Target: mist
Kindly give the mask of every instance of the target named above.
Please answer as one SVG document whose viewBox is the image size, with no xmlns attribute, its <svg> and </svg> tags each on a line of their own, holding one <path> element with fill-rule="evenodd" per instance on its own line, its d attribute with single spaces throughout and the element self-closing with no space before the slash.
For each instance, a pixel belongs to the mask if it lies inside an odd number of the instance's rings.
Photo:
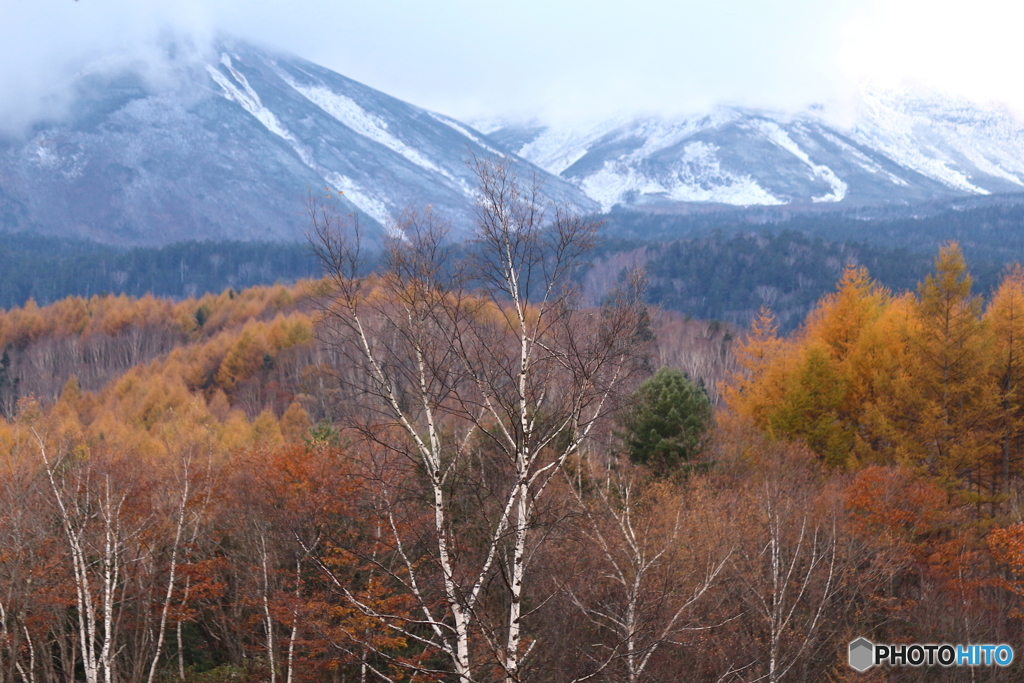
<svg viewBox="0 0 1024 683">
<path fill-rule="evenodd" d="M 145 0 L 43 0 L 34 3 L 0 0 L 0 60 L 0 131 L 18 131 L 41 119 L 58 118 L 68 113 L 74 79 L 83 72 L 143 64 L 148 78 L 159 87 L 170 73 L 167 44 L 186 45 L 188 55 L 201 56 L 221 33 L 295 53 L 401 99 L 461 119 L 585 121 L 636 113 L 674 115 L 723 104 L 793 111 L 821 102 L 840 117 L 847 115 L 859 81 L 878 78 L 922 82 L 1013 105 L 1024 100 L 1012 78 L 999 78 L 996 47 L 980 51 L 989 64 L 984 79 L 966 77 L 973 65 L 970 49 L 939 60 L 951 78 L 931 66 L 927 56 L 951 53 L 943 41 L 961 25 L 975 33 L 959 37 L 962 45 L 984 42 L 983 23 L 943 18 L 960 16 L 958 3 L 936 6 L 927 24 L 932 33 L 910 28 L 927 8 L 917 0 L 869 4 L 845 1 L 786 0 L 772 4 L 749 0 L 667 3 L 661 1 L 567 0 L 560 2 L 481 3 L 477 0 L 441 0 L 431 3 L 385 0 L 372 4 L 314 0 L 288 5 L 270 1 L 194 0 L 170 3 Z"/>
</svg>

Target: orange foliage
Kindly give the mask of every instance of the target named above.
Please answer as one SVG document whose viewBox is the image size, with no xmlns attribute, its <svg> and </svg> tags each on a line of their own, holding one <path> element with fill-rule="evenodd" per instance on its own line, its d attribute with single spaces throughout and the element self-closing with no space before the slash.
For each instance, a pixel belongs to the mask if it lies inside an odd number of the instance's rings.
<svg viewBox="0 0 1024 683">
<path fill-rule="evenodd" d="M 879 539 L 888 544 L 902 544 L 918 541 L 938 532 L 949 519 L 948 495 L 939 488 L 917 477 L 906 468 L 871 465 L 859 472 L 845 491 L 845 503 L 853 514 L 852 523 L 859 534 Z"/>
<path fill-rule="evenodd" d="M 188 299 L 177 302 L 148 295 L 137 298 L 121 295 L 117 296 L 69 297 L 42 308 L 31 299 L 23 306 L 0 312 L 0 349 L 10 345 L 22 347 L 47 335 L 59 337 L 79 336 L 84 338 L 97 333 L 113 336 L 131 327 L 159 327 L 171 325 L 184 332 L 208 337 L 218 332 L 240 326 L 251 320 L 268 320 L 281 313 L 302 308 L 309 311 L 308 300 L 315 283 L 303 281 L 292 286 L 278 285 L 250 288 L 238 294 L 230 290 L 215 295 L 209 293 L 198 299 Z M 198 309 L 203 309 L 204 324 L 199 328 L 197 317 Z M 294 339 L 290 345 L 304 342 Z"/>
<path fill-rule="evenodd" d="M 167 457 L 168 447 L 164 434 L 175 425 L 199 426 L 221 453 L 260 444 L 270 447 L 301 440 L 311 423 L 308 414 L 295 400 L 296 384 L 274 373 L 279 356 L 311 348 L 314 342 L 310 283 L 301 282 L 293 286 L 256 287 L 240 292 L 227 291 L 178 302 L 153 297 L 97 296 L 87 299 L 72 297 L 42 308 L 30 301 L 23 307 L 0 313 L 0 350 L 8 345 L 21 349 L 46 337 L 86 339 L 95 334 L 113 338 L 137 330 L 174 328 L 188 342 L 147 364 L 131 367 L 97 391 L 85 393 L 73 378 L 67 382 L 50 409 L 69 439 L 87 450 L 98 447 L 121 448 L 143 458 Z M 239 404 L 238 391 L 246 391 L 244 404 Z M 284 425 L 277 418 L 287 412 Z M 300 371 L 295 378 L 305 381 Z"/>
<path fill-rule="evenodd" d="M 1004 528 L 994 529 L 987 538 L 987 545 L 995 561 L 1007 570 L 1007 575 L 996 580 L 999 584 L 1019 596 L 1024 597 L 1024 523 L 1018 523 Z M 1024 612 L 1019 608 L 1015 608 L 1015 617 L 1024 618 Z"/>
<path fill-rule="evenodd" d="M 893 297 L 870 279 L 865 268 L 847 268 L 835 293 L 822 298 L 802 329 L 787 340 L 777 338 L 769 313 L 763 312 L 736 353 L 743 371 L 723 393 L 730 411 L 751 421 L 774 438 L 801 439 L 827 463 L 854 468 L 870 463 L 900 463 L 924 472 L 963 501 L 993 504 L 1010 471 L 1010 433 L 1020 433 L 1024 420 L 1000 419 L 998 378 L 1002 378 L 1004 409 L 1015 415 L 1022 412 L 1015 395 L 1020 352 L 1012 326 L 1022 323 L 1009 320 L 1019 297 L 1024 299 L 1024 275 L 1009 275 L 987 316 L 982 316 L 981 300 L 971 294 L 971 279 L 958 246 L 954 243 L 942 247 L 935 263 L 935 272 L 921 283 L 918 294 Z"/>
<path fill-rule="evenodd" d="M 17 420 L 0 420 L 0 491 L 11 504 L 1 511 L 0 567 L 17 580 L 26 631 L 53 650 L 74 605 L 66 544 L 40 478 L 44 476 L 33 429 L 67 468 L 105 465 L 130 491 L 123 519 L 138 531 L 131 538 L 132 563 L 133 589 L 123 599 L 125 619 L 150 628 L 165 599 L 175 507 L 187 477 L 181 464 L 187 453 L 195 462 L 178 569 L 167 612 L 172 626 L 193 621 L 209 632 L 232 629 L 239 654 L 250 661 L 266 658 L 276 642 L 279 666 L 289 642 L 295 649 L 296 680 L 324 680 L 345 667 L 355 674 L 366 649 L 389 654 L 376 663 L 396 680 L 429 663 L 430 648 L 414 647 L 365 612 L 395 615 L 393 625 L 406 624 L 413 602 L 402 586 L 408 567 L 380 528 L 427 529 L 435 522 L 410 500 L 400 515 L 388 515 L 366 490 L 360 456 L 308 438 L 317 407 L 300 385 L 312 383 L 319 360 L 308 298 L 310 283 L 222 293 L 179 302 L 147 297 L 93 297 L 0 312 L 0 345 L 26 346 L 48 337 L 118 336 L 134 329 L 171 326 L 182 342 L 170 352 L 125 371 L 97 391 L 85 391 L 73 375 L 50 401 L 23 400 Z M 965 454 L 971 447 L 990 464 L 954 468 L 962 487 L 998 489 L 985 478 L 1005 480 L 1023 469 L 1015 448 L 1024 427 L 1024 352 L 1024 270 L 1011 272 L 983 318 L 956 275 L 955 254 L 946 251 L 944 274 L 915 295 L 890 296 L 861 269 L 847 269 L 836 292 L 823 299 L 800 333 L 780 339 L 769 311 L 763 311 L 737 354 L 742 371 L 722 393 L 739 420 L 718 431 L 717 446 L 744 456 L 712 467 L 702 494 L 730 510 L 744 508 L 749 521 L 764 513 L 762 481 L 749 471 L 814 479 L 833 476 L 827 491 L 841 490 L 842 514 L 832 518 L 843 536 L 838 552 L 860 553 L 842 581 L 861 573 L 873 621 L 879 615 L 910 620 L 930 589 L 949 605 L 983 603 L 994 586 L 1024 598 L 1024 523 L 993 530 L 983 544 L 980 526 L 966 514 L 965 496 L 929 469 L 928 429 Z M 664 506 L 654 487 L 646 495 L 649 528 L 667 537 L 678 510 Z M 927 313 L 943 286 L 962 293 L 946 310 L 961 326 L 939 327 L 942 311 Z M 671 546 L 657 576 L 693 570 L 681 560 L 687 545 Z M 989 400 L 979 381 L 998 388 L 1001 402 L 991 426 L 978 416 Z M 941 384 L 934 360 L 944 354 L 963 382 Z M 423 475 L 406 461 L 382 461 L 373 466 L 396 468 L 398 482 Z M 486 302 L 470 302 L 477 316 L 508 314 Z M 473 532 L 458 536 L 459 552 L 473 553 Z M 855 470 L 849 473 L 815 467 L 812 452 L 827 463 Z M 706 623 L 731 624 L 736 612 L 715 613 Z M 1007 573 L 994 579 L 985 552 Z M 389 442 L 388 426 L 379 426 L 378 442 Z M 708 544 L 737 540 L 706 534 Z M 793 486 L 793 500 L 814 489 Z M 365 296 L 379 298 L 384 290 L 375 286 Z M 794 439 L 806 444 L 778 444 L 775 439 Z M 995 461 L 996 435 L 1004 447 Z M 943 389 L 957 398 L 943 404 Z M 410 565 L 421 561 L 410 546 Z"/>
</svg>

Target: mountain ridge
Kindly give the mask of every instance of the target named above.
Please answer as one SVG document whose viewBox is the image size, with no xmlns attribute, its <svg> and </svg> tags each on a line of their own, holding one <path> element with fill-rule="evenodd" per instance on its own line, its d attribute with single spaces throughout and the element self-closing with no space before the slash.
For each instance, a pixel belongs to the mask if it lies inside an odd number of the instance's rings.
<svg viewBox="0 0 1024 683">
<path fill-rule="evenodd" d="M 473 220 L 476 181 L 467 159 L 501 159 L 523 178 L 538 177 L 546 200 L 592 214 L 617 209 L 661 214 L 725 210 L 825 212 L 923 206 L 948 200 L 1010 196 L 1024 192 L 1024 126 L 1003 110 L 932 93 L 864 90 L 854 123 L 839 125 L 823 111 L 789 113 L 725 106 L 685 117 L 621 116 L 582 126 L 537 123 L 489 126 L 485 130 L 395 98 L 300 57 L 224 37 L 208 51 L 169 59 L 160 78 L 172 85 L 156 86 L 143 65 L 112 59 L 105 67 L 84 68 L 75 81 L 76 98 L 67 119 L 37 122 L 25 139 L 0 138 L 0 231 L 63 235 L 122 245 L 157 245 L 192 239 L 297 241 L 306 235 L 305 199 L 327 188 L 343 214 L 357 215 L 377 238 L 407 211 L 431 207 L 451 222 L 456 237 L 466 234 Z"/>
<path fill-rule="evenodd" d="M 211 58 L 177 67 L 178 88 L 160 89 L 151 87 L 139 73 L 130 69 L 80 77 L 75 109 L 69 120 L 36 125 L 26 140 L 0 140 L 0 229 L 66 235 L 119 244 L 159 244 L 188 239 L 228 239 L 299 240 L 305 235 L 304 198 L 331 189 L 341 212 L 359 216 L 379 233 L 407 210 L 431 207 L 451 222 L 456 233 L 464 232 L 473 214 L 475 179 L 467 158 L 501 159 L 522 176 L 540 176 L 548 199 L 592 213 L 598 206 L 570 184 L 492 146 L 485 137 L 453 119 L 406 103 L 299 57 L 270 51 L 239 40 L 219 42 Z"/>
<path fill-rule="evenodd" d="M 1004 110 L 923 91 L 863 90 L 858 115 L 852 126 L 834 124 L 824 113 L 810 109 L 795 113 L 721 106 L 704 113 L 672 117 L 645 116 L 621 117 L 580 126 L 534 123 L 491 126 L 489 137 L 509 150 L 572 182 L 608 211 L 614 206 L 640 208 L 676 203 L 717 203 L 734 206 L 911 204 L 945 198 L 985 194 L 1024 192 L 1024 125 Z"/>
</svg>

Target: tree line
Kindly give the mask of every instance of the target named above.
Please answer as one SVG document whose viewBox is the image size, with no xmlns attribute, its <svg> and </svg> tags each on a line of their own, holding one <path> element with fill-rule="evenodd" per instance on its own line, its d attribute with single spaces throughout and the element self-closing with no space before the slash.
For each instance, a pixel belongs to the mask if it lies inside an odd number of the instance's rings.
<svg viewBox="0 0 1024 683">
<path fill-rule="evenodd" d="M 596 304 L 614 286 L 625 263 L 644 262 L 648 277 L 647 302 L 700 320 L 719 320 L 745 328 L 764 304 L 772 308 L 782 331 L 795 329 L 818 299 L 830 290 L 846 265 L 866 265 L 878 280 L 895 291 L 911 288 L 928 272 L 931 256 L 907 244 L 884 246 L 870 234 L 830 234 L 826 240 L 813 225 L 794 225 L 792 229 L 751 233 L 747 224 L 738 232 L 712 229 L 687 239 L 627 240 L 611 231 L 617 219 L 613 216 L 598 236 L 588 263 L 582 264 L 573 277 L 585 283 L 586 295 Z M 117 295 L 197 298 L 207 294 L 320 276 L 320 266 L 307 243 L 190 242 L 125 250 L 89 242 L 17 234 L 5 235 L 0 248 L 0 308 L 22 307 L 29 299 L 44 305 L 71 296 Z M 974 259 L 975 279 L 981 292 L 994 288 L 1004 263 L 1015 258 L 1009 253 L 991 253 L 989 260 Z M 379 245 L 375 244 L 367 267 L 375 266 Z"/>
<path fill-rule="evenodd" d="M 788 332 L 797 328 L 819 299 L 830 291 L 846 266 L 865 266 L 879 282 L 896 291 L 911 289 L 928 273 L 932 257 L 903 248 L 883 248 L 864 243 L 829 242 L 797 232 L 784 231 L 780 233 L 740 234 L 726 238 L 722 234 L 667 243 L 649 249 L 644 258 L 649 282 L 648 302 L 701 319 L 718 319 L 740 327 L 749 325 L 761 307 L 770 307 L 781 330 Z M 1002 266 L 982 263 L 978 286 L 983 292 L 995 288 Z"/>
<path fill-rule="evenodd" d="M 30 299 L 40 304 L 48 304 L 70 296 L 89 297 L 104 294 L 187 298 L 230 289 L 239 290 L 256 285 L 295 281 L 320 275 L 319 266 L 305 243 L 217 242 L 182 242 L 159 247 L 118 248 L 89 241 L 33 235 L 26 233 L 5 233 L 0 241 L 0 308 L 23 306 Z"/>
<path fill-rule="evenodd" d="M 867 243 L 882 249 L 906 249 L 919 254 L 933 253 L 946 241 L 957 240 L 976 267 L 986 262 L 1007 263 L 1024 259 L 1024 204 L 1020 193 L 938 200 L 909 205 L 890 205 L 801 210 L 786 206 L 727 208 L 722 207 L 687 215 L 657 214 L 615 209 L 608 214 L 604 234 L 611 239 L 654 242 L 700 239 L 719 233 L 727 237 L 752 233 L 780 233 L 793 232 L 828 241 L 856 244 Z"/>
</svg>

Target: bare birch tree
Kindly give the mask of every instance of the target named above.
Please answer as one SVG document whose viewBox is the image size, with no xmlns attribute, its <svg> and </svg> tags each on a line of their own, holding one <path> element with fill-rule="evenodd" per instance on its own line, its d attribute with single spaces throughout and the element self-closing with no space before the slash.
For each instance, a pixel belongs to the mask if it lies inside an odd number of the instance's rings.
<svg viewBox="0 0 1024 683">
<path fill-rule="evenodd" d="M 209 505 L 212 489 L 211 472 L 213 451 L 208 431 L 196 422 L 190 422 L 187 429 L 171 429 L 164 439 L 174 457 L 170 465 L 168 478 L 177 485 L 168 489 L 163 513 L 168 519 L 171 528 L 166 587 L 160 607 L 158 624 L 154 640 L 155 650 L 152 655 L 146 681 L 152 683 L 156 678 L 164 648 L 172 603 L 180 588 L 180 565 L 187 560 L 200 532 L 206 509 Z M 184 678 L 181 627 L 182 619 L 178 618 L 175 625 L 178 646 L 179 678 Z M 187 601 L 187 583 L 183 595 Z"/>
<path fill-rule="evenodd" d="M 387 627 L 440 656 L 437 672 L 449 672 L 465 682 L 500 678 L 510 682 L 524 680 L 524 665 L 534 643 L 523 624 L 530 611 L 524 605 L 533 549 L 542 537 L 536 529 L 537 513 L 551 482 L 610 409 L 615 390 L 632 371 L 642 307 L 635 279 L 601 308 L 582 309 L 572 276 L 594 241 L 598 224 L 561 207 L 544 207 L 537 183 L 523 184 L 507 166 L 478 161 L 479 197 L 475 235 L 463 248 L 448 242 L 445 224 L 429 211 L 404 221 L 387 241 L 378 275 L 363 274 L 358 230 L 319 204 L 311 204 L 312 242 L 328 273 L 331 289 L 324 306 L 321 334 L 337 348 L 347 367 L 338 376 L 352 401 L 344 421 L 382 461 L 375 467 L 382 525 L 392 551 L 377 566 L 416 599 L 417 613 L 413 618 L 377 613 L 352 592 L 348 599 Z M 410 464 L 417 476 L 397 481 L 381 463 L 396 456 Z M 425 503 L 429 520 L 426 534 L 414 519 L 414 507 Z"/>
<path fill-rule="evenodd" d="M 745 621 L 755 634 L 750 641 L 759 643 L 757 650 L 761 675 L 750 680 L 776 683 L 785 679 L 800 662 L 812 661 L 815 649 L 827 640 L 826 621 L 838 596 L 845 569 L 838 551 L 836 511 L 826 506 L 817 510 L 816 500 L 808 495 L 814 490 L 799 480 L 802 471 L 780 472 L 776 465 L 766 467 L 761 481 L 751 481 L 742 513 L 735 516 L 738 549 L 733 558 L 734 576 L 747 607 Z"/>
<path fill-rule="evenodd" d="M 583 512 L 582 533 L 596 551 L 591 583 L 570 590 L 572 602 L 605 639 L 605 647 L 592 650 L 592 676 L 600 674 L 604 680 L 620 680 L 632 683 L 651 679 L 648 668 L 661 648 L 686 644 L 688 635 L 716 626 L 738 615 L 719 614 L 714 621 L 702 622 L 697 607 L 719 580 L 733 551 L 726 543 L 707 539 L 708 521 L 700 507 L 708 502 L 698 491 L 688 491 L 694 498 L 688 502 L 676 484 L 645 481 L 637 470 L 625 464 L 614 469 L 597 467 L 587 460 L 589 480 L 583 486 L 574 481 L 572 489 Z"/>
<path fill-rule="evenodd" d="M 93 462 L 68 463 L 65 454 L 51 455 L 43 437 L 36 433 L 39 451 L 64 535 L 71 564 L 77 612 L 77 631 L 83 669 L 87 683 L 111 683 L 119 678 L 116 664 L 119 621 L 118 614 L 123 592 L 126 553 L 130 538 L 139 533 L 140 527 L 130 521 L 125 508 L 128 497 L 127 488 L 113 476 L 112 467 L 96 467 Z"/>
</svg>

